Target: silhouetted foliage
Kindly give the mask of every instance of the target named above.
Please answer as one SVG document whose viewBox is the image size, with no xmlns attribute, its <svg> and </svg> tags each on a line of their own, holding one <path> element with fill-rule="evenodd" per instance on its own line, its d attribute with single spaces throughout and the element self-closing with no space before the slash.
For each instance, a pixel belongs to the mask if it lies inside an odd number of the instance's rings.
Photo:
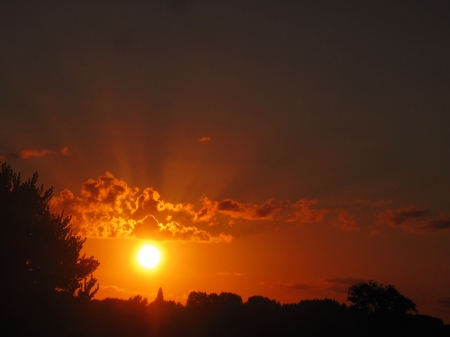
<svg viewBox="0 0 450 337">
<path fill-rule="evenodd" d="M 417 313 L 416 304 L 401 294 L 391 285 L 383 286 L 382 284 L 378 285 L 378 283 L 371 280 L 367 283 L 361 282 L 350 287 L 348 291 L 348 301 L 352 303 L 350 307 L 366 313 L 386 314 L 391 313 L 396 314 Z"/>
<path fill-rule="evenodd" d="M 164 301 L 164 297 L 163 292 L 161 286 L 158 290 L 157 295 L 155 301 L 158 302 L 162 302 Z"/>
<path fill-rule="evenodd" d="M 259 336 L 297 336 L 310 337 L 325 336 L 329 337 L 336 336 L 356 337 L 363 336 L 408 336 L 439 337 L 448 336 L 448 326 L 444 326 L 442 320 L 432 317 L 420 315 L 369 315 L 350 309 L 344 304 L 328 299 L 305 300 L 298 303 L 282 305 L 275 301 L 261 296 L 250 297 L 244 304 L 239 295 L 230 293 L 212 294 L 201 292 L 193 292 L 189 297 L 189 305 L 183 306 L 172 301 L 148 302 L 139 295 L 126 300 L 108 298 L 101 301 L 95 300 L 87 303 L 85 314 L 86 318 L 82 321 L 80 335 L 91 336 L 149 336 L 168 337 L 231 336 L 236 337 Z"/>
<path fill-rule="evenodd" d="M 275 300 L 271 300 L 268 298 L 261 296 L 253 296 L 248 298 L 248 300 L 245 305 L 248 309 L 260 312 L 272 312 L 280 308 L 280 303 L 276 302 Z"/>
<path fill-rule="evenodd" d="M 0 282 L 3 303 L 10 307 L 6 318 L 8 322 L 16 320 L 22 315 L 33 315 L 34 319 L 39 320 L 39 313 L 46 312 L 40 307 L 45 300 L 45 308 L 49 310 L 53 307 L 60 314 L 63 310 L 57 308 L 67 299 L 76 297 L 81 300 L 90 300 L 98 289 L 97 281 L 92 274 L 100 263 L 92 257 L 79 256 L 85 240 L 73 234 L 71 230 L 70 218 L 52 214 L 49 210 L 48 204 L 52 195 L 52 189 L 44 190 L 43 186 L 37 187 L 38 174 L 34 174 L 31 179 L 23 182 L 19 174 L 14 173 L 10 166 L 3 162 L 0 173 L 0 224 L 2 231 L 0 241 L 1 257 L 0 268 L 2 275 Z M 27 308 L 22 307 L 27 303 Z"/>
</svg>

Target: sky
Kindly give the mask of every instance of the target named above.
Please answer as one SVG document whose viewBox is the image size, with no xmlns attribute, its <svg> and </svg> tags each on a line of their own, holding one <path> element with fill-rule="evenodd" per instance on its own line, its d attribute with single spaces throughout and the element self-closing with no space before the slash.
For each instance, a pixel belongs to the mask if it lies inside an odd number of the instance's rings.
<svg viewBox="0 0 450 337">
<path fill-rule="evenodd" d="M 331 298 L 345 303 L 349 285 L 370 280 L 392 285 L 417 304 L 419 313 L 436 316 L 450 324 L 450 132 L 450 44 L 449 1 L 417 2 L 389 1 L 202 1 L 198 0 L 146 1 L 98 1 L 1 1 L 0 6 L 0 159 L 26 178 L 37 172 L 45 188 L 53 187 L 51 211 L 72 216 L 73 231 L 87 238 L 82 253 L 92 255 L 102 263 L 95 273 L 101 287 L 95 298 L 127 298 L 139 294 L 152 300 L 161 286 L 166 299 L 184 303 L 190 291 L 233 292 L 244 298 L 259 294 L 287 304 L 313 298 Z M 156 269 L 148 271 L 136 264 L 136 254 L 144 243 L 152 243 L 162 251 L 162 261 Z"/>
</svg>

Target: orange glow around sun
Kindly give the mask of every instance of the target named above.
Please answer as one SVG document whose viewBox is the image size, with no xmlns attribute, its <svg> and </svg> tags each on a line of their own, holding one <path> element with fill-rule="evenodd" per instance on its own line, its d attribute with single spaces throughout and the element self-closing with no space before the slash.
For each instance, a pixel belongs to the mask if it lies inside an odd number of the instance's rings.
<svg viewBox="0 0 450 337">
<path fill-rule="evenodd" d="M 161 259 L 161 254 L 159 250 L 155 247 L 151 245 L 147 244 L 148 245 L 145 245 L 140 249 L 138 254 L 137 259 L 139 263 L 143 268 L 150 269 L 156 268 Z"/>
</svg>

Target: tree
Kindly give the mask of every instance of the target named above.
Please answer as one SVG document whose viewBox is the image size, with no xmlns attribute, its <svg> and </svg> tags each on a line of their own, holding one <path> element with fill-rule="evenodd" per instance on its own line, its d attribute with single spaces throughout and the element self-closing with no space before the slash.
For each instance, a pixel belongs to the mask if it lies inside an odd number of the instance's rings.
<svg viewBox="0 0 450 337">
<path fill-rule="evenodd" d="M 38 176 L 36 172 L 27 182 L 22 182 L 20 175 L 13 172 L 10 165 L 3 162 L 0 173 L 0 225 L 2 232 L 0 239 L 0 249 L 1 257 L 0 268 L 2 275 L 0 279 L 0 287 L 9 299 L 37 297 L 43 298 L 68 297 L 75 297 L 88 300 L 94 296 L 99 287 L 93 273 L 100 263 L 92 257 L 80 256 L 80 252 L 86 239 L 75 235 L 72 231 L 69 217 L 50 213 L 48 204 L 52 196 L 52 188 L 44 191 L 43 186 L 36 187 Z"/>
<path fill-rule="evenodd" d="M 164 301 L 164 297 L 163 292 L 161 287 L 160 287 L 157 293 L 157 295 L 155 299 L 156 300 L 154 301 L 159 303 Z"/>
<path fill-rule="evenodd" d="M 252 311 L 261 312 L 273 312 L 277 311 L 281 307 L 280 303 L 274 300 L 270 300 L 269 298 L 257 295 L 248 298 L 247 302 L 245 304 L 246 307 Z"/>
<path fill-rule="evenodd" d="M 418 313 L 415 303 L 398 292 L 393 285 L 384 286 L 383 284 L 378 285 L 378 283 L 371 280 L 367 283 L 364 281 L 350 287 L 348 291 L 348 296 L 347 300 L 352 303 L 350 308 L 356 309 L 366 313 L 379 313 L 383 314 L 392 313 L 397 314 Z"/>
</svg>

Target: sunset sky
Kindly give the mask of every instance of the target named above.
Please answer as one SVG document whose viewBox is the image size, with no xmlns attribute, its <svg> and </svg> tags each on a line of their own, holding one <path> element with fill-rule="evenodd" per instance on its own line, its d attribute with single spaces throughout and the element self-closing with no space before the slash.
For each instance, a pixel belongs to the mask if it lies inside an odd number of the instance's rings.
<svg viewBox="0 0 450 337">
<path fill-rule="evenodd" d="M 166 300 L 185 302 L 190 291 L 233 292 L 244 298 L 259 294 L 285 303 L 324 297 L 345 302 L 349 285 L 370 279 L 392 285 L 417 304 L 418 312 L 450 320 L 450 1 L 188 1 L 103 1 L 0 1 L 0 158 L 27 179 L 36 171 L 45 188 L 54 186 L 51 210 L 72 216 L 73 230 L 88 238 L 83 249 L 102 263 L 95 274 L 101 286 L 96 298 L 143 296 L 153 300 L 161 286 Z M 162 252 L 161 264 L 154 270 L 145 270 L 136 263 L 137 252 L 144 243 L 154 243 Z"/>
</svg>

